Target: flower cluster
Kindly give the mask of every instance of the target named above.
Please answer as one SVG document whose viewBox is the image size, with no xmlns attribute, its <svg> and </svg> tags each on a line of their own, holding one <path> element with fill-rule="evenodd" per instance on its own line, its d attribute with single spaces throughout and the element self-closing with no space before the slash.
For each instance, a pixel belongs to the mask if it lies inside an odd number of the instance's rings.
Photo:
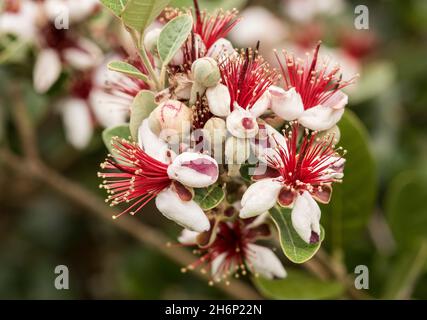
<svg viewBox="0 0 427 320">
<path fill-rule="evenodd" d="M 319 203 L 326 204 L 331 200 L 333 184 L 343 180 L 345 150 L 335 146 L 341 137 L 336 123 L 341 119 L 348 99 L 342 89 L 354 81 L 342 79 L 340 68 L 322 60 L 319 55 L 320 44 L 302 60 L 285 51 L 282 56 L 276 53 L 280 70 L 273 69 L 259 54 L 259 43 L 252 48 L 237 49 L 225 38 L 239 21 L 236 11 L 209 13 L 200 10 L 196 0 L 195 9 L 184 11 L 166 8 L 139 39 L 133 34 L 140 57 L 126 61 L 126 69 L 120 70 L 120 80 L 109 84 L 110 89 L 103 92 L 113 99 L 139 99 L 140 91 L 151 99 L 135 100 L 142 110 L 131 110 L 131 131 L 138 132 L 131 137 L 117 136 L 111 140 L 111 154 L 101 166 L 102 188 L 108 192 L 107 202 L 112 206 L 124 205 L 124 209 L 115 218 L 127 213 L 135 215 L 152 199 L 165 217 L 185 228 L 178 240 L 182 245 L 198 247 L 195 251 L 201 258 L 184 270 L 200 267 L 203 273 L 208 265 L 213 282 L 250 272 L 269 278 L 284 278 L 286 273 L 279 259 L 270 248 L 256 244 L 260 240 L 269 238 L 274 234 L 268 211 L 275 207 L 289 210 L 293 229 L 308 246 L 321 242 L 320 211 Z M 180 47 L 166 53 L 171 37 Z M 181 35 L 187 30 L 186 39 L 171 32 L 178 24 Z M 246 172 L 252 173 L 248 180 Z"/>
</svg>

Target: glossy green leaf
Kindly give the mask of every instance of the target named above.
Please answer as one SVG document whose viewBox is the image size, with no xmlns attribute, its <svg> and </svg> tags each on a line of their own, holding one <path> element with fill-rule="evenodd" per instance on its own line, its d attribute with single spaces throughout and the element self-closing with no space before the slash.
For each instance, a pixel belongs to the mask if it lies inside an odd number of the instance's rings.
<svg viewBox="0 0 427 320">
<path fill-rule="evenodd" d="M 102 133 L 102 137 L 105 145 L 109 151 L 114 157 L 116 153 L 112 147 L 111 140 L 112 142 L 112 138 L 116 137 L 123 138 L 127 140 L 130 138 L 130 134 L 129 125 L 118 125 L 120 126 L 109 127 L 111 128 L 106 128 Z"/>
<path fill-rule="evenodd" d="M 386 203 L 385 203 L 387 218 L 397 243 L 401 247 L 413 247 L 418 245 L 420 241 L 427 238 L 427 207 L 426 203 L 427 195 L 427 174 L 423 171 L 408 171 L 400 174 L 393 180 L 386 196 Z"/>
<path fill-rule="evenodd" d="M 361 122 L 351 111 L 347 110 L 342 119 L 338 124 L 341 132 L 341 138 L 339 145 L 348 151 L 345 156 L 346 160 L 344 171 L 344 178 L 342 184 L 334 183 L 333 188 L 332 201 L 326 205 L 321 205 L 322 217 L 322 223 L 325 228 L 328 235 L 325 242 L 332 245 L 335 249 L 342 248 L 343 245 L 350 244 L 352 240 L 357 239 L 365 229 L 367 224 L 374 209 L 377 187 L 376 165 L 368 143 L 369 139 L 367 131 Z"/>
<path fill-rule="evenodd" d="M 308 244 L 300 237 L 293 227 L 291 219 L 291 209 L 276 206 L 270 209 L 270 214 L 278 230 L 282 249 L 288 259 L 295 263 L 304 263 L 313 257 L 320 247 L 325 235 L 323 228 L 321 230 L 320 241 L 315 244 Z"/>
<path fill-rule="evenodd" d="M 122 13 L 122 12 L 126 5 L 128 1 L 129 0 L 101 0 L 101 3 L 106 7 L 112 11 L 116 16 L 120 17 Z"/>
<path fill-rule="evenodd" d="M 225 197 L 225 193 L 222 187 L 217 184 L 212 185 L 206 188 L 195 189 L 195 192 L 194 201 L 198 203 L 202 209 L 206 211 L 214 208 L 220 204 L 224 198 Z"/>
<path fill-rule="evenodd" d="M 147 76 L 142 73 L 137 68 L 130 64 L 122 61 L 113 61 L 108 64 L 108 69 L 114 71 L 122 73 L 127 75 L 133 77 L 140 79 L 146 82 L 149 80 Z"/>
<path fill-rule="evenodd" d="M 282 299 L 280 300 L 291 299 L 295 300 L 300 299 L 328 299 L 339 298 L 344 292 L 344 287 L 340 282 L 334 281 L 322 281 L 302 271 L 290 269 L 292 270 L 288 270 L 288 276 L 284 279 L 271 280 L 261 277 L 255 277 L 252 279 L 254 284 L 263 296 L 270 299 Z"/>
<path fill-rule="evenodd" d="M 193 25 L 193 21 L 190 15 L 184 14 L 186 15 L 181 15 L 168 22 L 161 32 L 158 41 L 158 51 L 161 59 L 164 65 L 167 65 L 172 59 L 187 39 L 192 29 Z"/>
<path fill-rule="evenodd" d="M 170 0 L 128 0 L 127 4 L 124 9 L 122 15 L 122 19 L 125 25 L 134 29 L 139 33 L 142 34 L 145 30 L 157 17 L 168 4 Z"/>
<path fill-rule="evenodd" d="M 130 124 L 129 126 L 131 135 L 133 140 L 137 141 L 138 137 L 138 130 L 143 120 L 147 118 L 150 114 L 156 107 L 157 105 L 155 101 L 155 96 L 153 92 L 146 90 L 141 90 L 138 94 L 134 99 L 132 103 L 131 108 Z"/>
</svg>

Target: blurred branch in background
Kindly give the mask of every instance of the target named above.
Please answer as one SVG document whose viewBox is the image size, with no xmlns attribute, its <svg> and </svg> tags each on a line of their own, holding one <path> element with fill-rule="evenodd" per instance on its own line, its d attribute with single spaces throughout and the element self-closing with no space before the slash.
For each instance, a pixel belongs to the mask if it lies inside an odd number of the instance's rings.
<svg viewBox="0 0 427 320">
<path fill-rule="evenodd" d="M 186 266 L 192 263 L 194 259 L 193 255 L 184 249 L 175 247 L 173 248 L 166 247 L 169 239 L 160 232 L 142 223 L 126 217 L 116 220 L 110 218 L 117 212 L 106 207 L 104 202 L 87 190 L 75 183 L 62 176 L 42 163 L 38 157 L 36 135 L 18 90 L 15 90 L 14 97 L 16 102 L 13 111 L 15 124 L 20 136 L 25 157 L 21 157 L 16 155 L 6 148 L 0 149 L 0 160 L 8 167 L 29 180 L 39 180 L 55 191 L 79 205 L 87 209 L 94 214 L 106 221 L 112 223 L 138 240 L 147 245 L 155 249 L 172 260 L 181 265 Z M 243 282 L 238 280 L 233 280 L 228 286 L 223 283 L 216 285 L 229 296 L 236 299 L 260 299 L 259 294 L 248 285 Z M 195 272 L 196 275 L 208 283 L 209 275 Z"/>
</svg>

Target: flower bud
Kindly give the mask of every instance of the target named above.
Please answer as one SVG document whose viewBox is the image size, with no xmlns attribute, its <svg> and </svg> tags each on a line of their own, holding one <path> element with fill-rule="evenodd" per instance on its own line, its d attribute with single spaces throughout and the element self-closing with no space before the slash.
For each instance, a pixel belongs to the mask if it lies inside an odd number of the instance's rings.
<svg viewBox="0 0 427 320">
<path fill-rule="evenodd" d="M 242 139 L 234 137 L 229 137 L 225 144 L 225 155 L 226 163 L 230 165 L 231 164 L 243 164 L 249 158 L 250 154 L 250 147 L 249 143 L 247 139 Z"/>
<path fill-rule="evenodd" d="M 220 71 L 217 62 L 213 59 L 208 57 L 204 57 L 199 59 L 194 62 L 192 66 L 192 70 L 193 76 L 195 81 L 202 85 L 206 87 L 212 87 L 218 84 L 220 80 Z"/>
<path fill-rule="evenodd" d="M 183 133 L 187 132 L 187 130 L 191 124 L 191 110 L 184 104 L 178 101 L 174 100 L 169 100 L 162 103 L 157 107 L 152 112 L 149 117 L 149 125 L 152 132 L 159 136 L 163 139 L 168 141 L 172 138 L 177 136 L 180 137 Z"/>
<path fill-rule="evenodd" d="M 213 115 L 220 117 L 227 117 L 230 113 L 230 107 L 231 99 L 230 94 L 228 89 L 225 85 L 221 84 L 217 84 L 217 85 L 206 90 L 206 95 L 210 110 Z"/>
<path fill-rule="evenodd" d="M 242 208 L 240 211 L 239 217 L 244 219 L 253 217 L 261 214 L 267 211 L 273 207 L 277 203 L 277 198 L 282 187 L 282 185 L 280 182 L 273 179 L 265 179 L 257 182 L 249 186 L 249 187 L 244 194 L 241 201 Z"/>
<path fill-rule="evenodd" d="M 157 44 L 159 36 L 161 32 L 161 28 L 156 28 L 147 32 L 144 38 L 144 43 L 145 49 L 149 51 L 150 53 L 155 54 L 157 53 Z"/>
<path fill-rule="evenodd" d="M 214 117 L 207 121 L 203 129 L 205 134 L 204 136 L 208 139 L 209 143 L 213 146 L 218 145 L 222 145 L 222 143 L 224 143 L 227 133 L 226 124 L 224 120 L 220 118 Z"/>
<path fill-rule="evenodd" d="M 176 180 L 189 187 L 198 188 L 203 188 L 213 184 L 217 181 L 219 173 L 218 164 L 213 158 L 207 155 L 189 152 L 184 152 L 176 157 L 170 166 L 169 166 L 167 171 L 170 179 Z"/>
<path fill-rule="evenodd" d="M 258 132 L 258 125 L 256 120 L 250 112 L 236 105 L 232 113 L 227 117 L 226 122 L 227 128 L 230 133 L 234 136 L 238 138 L 251 138 L 255 137 Z"/>
</svg>

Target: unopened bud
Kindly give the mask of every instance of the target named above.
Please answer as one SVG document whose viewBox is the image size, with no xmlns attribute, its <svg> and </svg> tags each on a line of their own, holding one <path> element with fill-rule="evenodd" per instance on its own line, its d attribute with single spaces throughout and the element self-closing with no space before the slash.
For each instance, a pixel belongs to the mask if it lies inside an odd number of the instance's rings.
<svg viewBox="0 0 427 320">
<path fill-rule="evenodd" d="M 192 67 L 192 71 L 194 80 L 203 86 L 208 87 L 206 88 L 212 87 L 218 84 L 220 80 L 220 71 L 217 62 L 213 58 L 205 57 L 197 60 L 193 63 Z"/>
<path fill-rule="evenodd" d="M 230 165 L 231 164 L 243 164 L 249 158 L 250 154 L 250 147 L 248 139 L 242 139 L 234 137 L 229 137 L 225 144 L 225 153 L 226 163 Z"/>
<path fill-rule="evenodd" d="M 221 118 L 213 117 L 207 121 L 203 129 L 204 129 L 205 137 L 208 137 L 207 138 L 209 142 L 212 146 L 218 145 L 222 145 L 222 143 L 224 143 L 226 136 L 227 132 L 226 125 L 225 121 Z"/>
<path fill-rule="evenodd" d="M 219 117 L 227 117 L 230 113 L 230 107 L 231 99 L 230 94 L 228 89 L 225 85 L 221 84 L 217 84 L 217 85 L 206 90 L 206 95 L 211 113 Z"/>
</svg>

